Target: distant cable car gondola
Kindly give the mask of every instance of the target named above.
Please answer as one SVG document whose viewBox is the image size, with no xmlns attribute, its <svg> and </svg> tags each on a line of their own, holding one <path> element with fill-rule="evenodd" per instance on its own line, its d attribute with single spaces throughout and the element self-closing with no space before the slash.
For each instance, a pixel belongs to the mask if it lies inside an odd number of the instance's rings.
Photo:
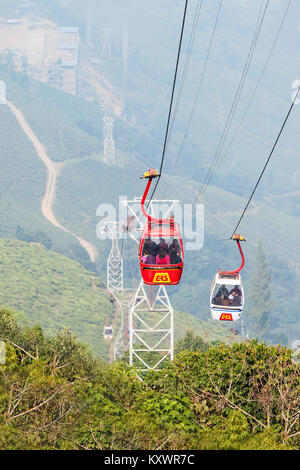
<svg viewBox="0 0 300 470">
<path fill-rule="evenodd" d="M 231 271 L 221 271 L 219 270 L 215 277 L 211 288 L 210 301 L 210 305 L 211 315 L 213 320 L 228 321 L 238 321 L 241 317 L 244 305 L 244 290 L 240 274 L 245 262 L 244 255 L 240 245 L 240 241 L 245 241 L 244 237 L 236 234 L 231 238 L 236 241 L 242 258 L 242 264 L 238 269 Z"/>
<path fill-rule="evenodd" d="M 113 336 L 113 326 L 111 325 L 112 317 L 112 312 L 113 306 L 116 300 L 113 296 L 114 295 L 110 295 L 110 307 L 108 315 L 105 315 L 104 320 L 104 326 L 103 335 L 106 340 L 112 340 Z"/>
<path fill-rule="evenodd" d="M 112 340 L 113 334 L 113 329 L 112 325 L 106 325 L 108 326 L 104 326 L 104 338 L 107 340 Z"/>
<path fill-rule="evenodd" d="M 177 224 L 173 218 L 165 219 L 159 219 L 151 217 L 146 211 L 144 206 L 147 195 L 153 179 L 159 176 L 158 171 L 151 169 L 146 172 L 140 177 L 148 179 L 148 183 L 141 202 L 141 209 L 147 220 L 142 232 L 139 247 L 139 256 L 141 272 L 145 284 L 152 285 L 175 285 L 179 284 L 183 270 L 184 256 L 181 235 Z"/>
</svg>

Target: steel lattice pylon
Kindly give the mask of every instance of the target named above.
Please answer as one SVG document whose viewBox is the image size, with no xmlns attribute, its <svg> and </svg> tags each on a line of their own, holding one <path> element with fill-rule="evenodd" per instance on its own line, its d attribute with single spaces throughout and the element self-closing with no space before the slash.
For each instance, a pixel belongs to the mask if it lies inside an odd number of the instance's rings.
<svg viewBox="0 0 300 470">
<path fill-rule="evenodd" d="M 173 360 L 174 350 L 174 312 L 169 299 L 165 286 L 145 286 L 142 279 L 139 286 L 132 300 L 129 313 L 130 322 L 129 326 L 130 334 L 129 342 L 130 364 L 136 367 L 141 372 L 152 370 L 160 370 L 164 362 L 169 360 Z"/>
<path fill-rule="evenodd" d="M 114 118 L 112 117 L 105 117 L 103 118 L 104 124 L 103 134 L 104 146 L 104 157 L 105 161 L 114 164 L 115 162 L 115 145 L 113 137 L 113 128 Z"/>
<path fill-rule="evenodd" d="M 140 210 L 141 197 L 137 197 L 131 200 L 124 199 L 121 203 L 127 210 L 130 215 L 135 221 L 135 226 L 133 230 L 128 231 L 128 235 L 137 243 L 139 243 L 139 233 L 141 233 L 145 223 L 145 218 Z M 169 207 L 163 212 L 162 218 L 167 218 L 171 213 L 174 208 L 180 202 L 177 200 L 172 200 L 156 199 L 158 200 L 145 201 L 146 206 L 149 201 L 149 214 L 155 217 L 155 206 L 161 205 Z M 135 232 L 138 236 L 133 235 Z"/>
<path fill-rule="evenodd" d="M 132 294 L 130 290 L 123 290 L 122 296 L 114 294 L 119 306 L 121 313 L 121 322 L 114 344 L 114 360 L 121 359 L 124 355 L 124 353 L 128 350 L 129 344 L 129 327 L 128 308 L 129 300 Z"/>
<path fill-rule="evenodd" d="M 103 130 L 103 135 L 104 157 L 104 161 L 113 164 L 115 163 L 115 144 L 113 136 L 113 126 L 115 118 L 112 115 L 112 103 L 110 99 L 105 99 L 102 108 L 105 113 L 104 117 L 102 118 L 104 123 Z"/>
<path fill-rule="evenodd" d="M 107 288 L 117 301 L 121 314 L 121 323 L 114 344 L 114 360 L 120 359 L 129 348 L 130 365 L 135 366 L 141 379 L 144 372 L 151 370 L 161 370 L 166 361 L 173 360 L 174 352 L 174 312 L 169 299 L 166 287 L 162 285 L 156 286 L 146 286 L 142 279 L 136 291 L 123 288 L 123 261 L 119 250 L 118 243 L 121 233 L 127 232 L 131 239 L 139 244 L 139 236 L 144 224 L 143 216 L 139 214 L 137 208 L 140 204 L 141 198 L 121 202 L 127 208 L 130 215 L 127 220 L 127 224 L 116 222 L 107 222 L 102 229 L 108 234 L 112 241 L 112 247 L 107 263 Z M 179 200 L 152 200 L 150 206 L 150 213 L 154 214 L 156 205 L 165 203 L 168 207 L 162 217 L 167 217 Z M 133 219 L 136 223 L 128 222 L 129 218 Z"/>
<path fill-rule="evenodd" d="M 116 222 L 108 222 L 103 228 L 104 232 L 105 230 L 112 241 L 112 245 L 111 250 L 109 256 L 107 260 L 107 289 L 112 292 L 123 292 L 123 262 L 121 254 L 119 249 L 118 242 L 120 231 L 120 225 Z"/>
<path fill-rule="evenodd" d="M 107 289 L 116 301 L 121 318 L 121 322 L 114 344 L 114 360 L 121 359 L 128 348 L 129 340 L 128 302 L 129 302 L 130 291 L 128 289 L 124 289 L 123 284 L 123 265 L 122 254 L 120 253 L 118 241 L 124 230 L 123 226 L 120 223 L 111 221 L 112 222 L 107 222 L 101 227 L 101 232 L 106 233 L 112 241 L 112 247 L 107 262 Z"/>
<path fill-rule="evenodd" d="M 110 59 L 111 57 L 111 46 L 110 42 L 111 28 L 102 28 L 105 38 L 104 39 L 102 50 L 103 57 Z"/>
<path fill-rule="evenodd" d="M 166 287 L 164 285 L 154 286 L 146 286 L 141 279 L 139 286 L 134 295 L 129 306 L 129 347 L 130 365 L 135 366 L 141 375 L 145 372 L 151 370 L 161 370 L 165 362 L 169 360 L 173 360 L 174 352 L 174 312 L 169 299 Z M 141 230 L 142 231 L 145 221 L 144 217 L 139 210 L 141 198 L 134 198 L 136 199 L 122 201 L 122 203 L 127 209 L 129 213 L 135 220 L 135 228 L 127 233 L 138 244 Z M 149 205 L 149 213 L 155 217 L 156 207 L 164 208 L 161 218 L 167 218 L 173 209 L 180 201 L 175 200 L 152 200 Z"/>
</svg>

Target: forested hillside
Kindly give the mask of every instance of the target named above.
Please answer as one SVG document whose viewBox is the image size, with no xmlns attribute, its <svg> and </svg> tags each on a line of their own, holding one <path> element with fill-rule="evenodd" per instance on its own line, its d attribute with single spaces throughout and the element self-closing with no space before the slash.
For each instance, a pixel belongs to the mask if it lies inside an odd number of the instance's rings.
<svg viewBox="0 0 300 470">
<path fill-rule="evenodd" d="M 167 365 L 163 372 L 150 374 L 144 382 L 139 381 L 134 371 L 121 361 L 107 367 L 99 360 L 95 360 L 75 337 L 64 331 L 49 339 L 39 327 L 21 329 L 11 313 L 2 309 L 0 317 L 0 339 L 6 341 L 6 364 L 0 366 L 0 405 L 2 412 L 0 416 L 0 446 L 2 450 L 21 449 L 42 450 L 91 449 L 106 450 L 167 449 L 280 450 L 297 449 L 299 445 L 299 366 L 291 361 L 291 351 L 283 347 L 265 346 L 254 341 L 228 346 L 222 345 L 209 347 L 200 337 L 188 337 L 181 343 L 174 362 Z"/>
</svg>

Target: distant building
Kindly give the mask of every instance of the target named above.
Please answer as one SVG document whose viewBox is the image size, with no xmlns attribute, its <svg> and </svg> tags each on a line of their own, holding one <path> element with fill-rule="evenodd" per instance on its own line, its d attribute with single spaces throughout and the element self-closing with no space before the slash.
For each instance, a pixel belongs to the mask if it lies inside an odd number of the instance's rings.
<svg viewBox="0 0 300 470">
<path fill-rule="evenodd" d="M 78 34 L 79 32 L 79 28 L 77 27 L 60 27 L 60 32 L 63 33 L 73 33 Z"/>
<path fill-rule="evenodd" d="M 77 43 L 59 43 L 59 49 L 64 50 L 77 50 L 79 46 Z"/>
<path fill-rule="evenodd" d="M 91 64 L 97 65 L 101 65 L 103 62 L 104 61 L 98 58 L 92 58 L 91 60 Z"/>
<path fill-rule="evenodd" d="M 17 19 L 8 19 L 5 21 L 9 24 L 21 24 L 21 21 Z"/>
</svg>

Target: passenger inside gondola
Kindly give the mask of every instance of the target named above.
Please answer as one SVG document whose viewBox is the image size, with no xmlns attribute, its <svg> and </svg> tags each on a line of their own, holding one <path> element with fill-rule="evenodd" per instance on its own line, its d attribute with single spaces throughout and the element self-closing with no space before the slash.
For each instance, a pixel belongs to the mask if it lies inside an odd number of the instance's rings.
<svg viewBox="0 0 300 470">
<path fill-rule="evenodd" d="M 177 251 L 174 247 L 174 246 L 171 245 L 169 249 L 170 263 L 173 264 L 178 264 L 182 262 L 182 260 Z"/>
<path fill-rule="evenodd" d="M 165 240 L 166 239 L 160 238 L 159 249 L 162 250 L 166 250 L 164 251 L 168 252 L 168 245 Z"/>
<path fill-rule="evenodd" d="M 213 299 L 213 304 L 217 305 L 221 305 L 222 299 L 222 295 L 218 295 L 218 293 Z"/>
<path fill-rule="evenodd" d="M 227 296 L 229 295 L 229 291 L 225 285 L 224 284 L 222 285 L 221 286 L 219 290 L 220 296 L 221 294 L 224 298 L 225 294 Z"/>
<path fill-rule="evenodd" d="M 157 244 L 149 237 L 145 239 L 143 247 L 143 251 L 147 251 L 150 255 L 151 254 L 155 256 L 157 254 L 159 249 Z"/>
<path fill-rule="evenodd" d="M 142 253 L 142 258 L 141 260 L 143 264 L 164 265 L 174 265 L 182 263 L 181 250 L 180 244 L 177 239 L 154 238 L 147 237 L 144 242 Z M 155 240 L 157 240 L 157 244 Z"/>
<path fill-rule="evenodd" d="M 238 306 L 242 305 L 242 292 L 239 286 L 235 285 L 233 289 L 231 286 L 220 285 L 216 285 L 215 290 L 215 294 L 212 298 L 212 302 L 214 305 L 231 306 L 235 307 Z"/>
<path fill-rule="evenodd" d="M 231 305 L 231 301 L 228 296 L 229 295 L 225 295 L 224 294 L 223 299 L 221 303 L 222 306 L 229 306 Z"/>
<path fill-rule="evenodd" d="M 161 249 L 157 255 L 156 254 L 155 264 L 158 265 L 169 265 L 170 263 L 170 258 L 165 249 Z"/>
<path fill-rule="evenodd" d="M 180 255 L 181 251 L 179 243 L 177 239 L 173 239 L 173 241 L 171 245 L 170 243 L 169 249 L 175 249 L 178 254 Z"/>
<path fill-rule="evenodd" d="M 235 306 L 237 306 L 241 305 L 242 293 L 239 287 L 239 286 L 236 285 L 229 293 L 229 299 L 231 300 L 231 304 Z"/>
<path fill-rule="evenodd" d="M 241 296 L 237 295 L 239 294 L 234 294 L 231 302 L 231 305 L 236 306 L 242 305 L 241 304 Z"/>
<path fill-rule="evenodd" d="M 239 295 L 241 296 L 242 294 L 240 289 L 238 285 L 236 285 L 236 287 L 235 285 L 233 289 L 231 289 L 231 291 L 229 292 L 229 296 L 230 295 L 235 292 Z"/>
<path fill-rule="evenodd" d="M 150 252 L 148 248 L 147 248 L 143 250 L 142 262 L 145 264 L 151 264 L 149 265 L 155 264 L 155 259 L 154 255 Z"/>
</svg>

